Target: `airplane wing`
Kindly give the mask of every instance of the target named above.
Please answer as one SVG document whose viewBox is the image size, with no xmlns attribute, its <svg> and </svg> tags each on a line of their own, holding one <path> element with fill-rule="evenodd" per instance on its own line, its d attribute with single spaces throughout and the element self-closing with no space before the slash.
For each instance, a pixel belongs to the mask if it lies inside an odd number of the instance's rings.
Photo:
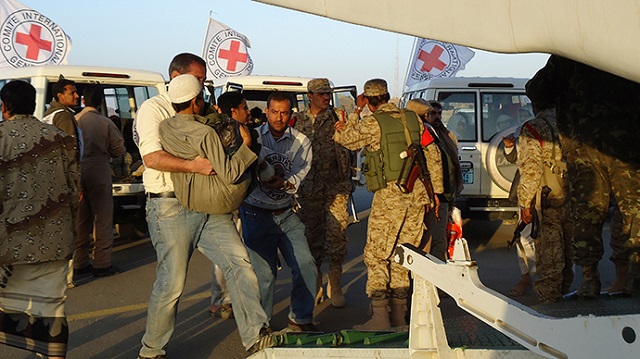
<svg viewBox="0 0 640 359">
<path fill-rule="evenodd" d="M 617 0 L 613 2 L 598 0 L 458 0 L 441 1 L 435 0 L 253 0 L 260 2 L 305 12 L 342 21 L 415 36 L 438 40 L 500 53 L 519 53 L 540 52 L 560 55 L 624 77 L 640 83 L 640 0 Z"/>
</svg>

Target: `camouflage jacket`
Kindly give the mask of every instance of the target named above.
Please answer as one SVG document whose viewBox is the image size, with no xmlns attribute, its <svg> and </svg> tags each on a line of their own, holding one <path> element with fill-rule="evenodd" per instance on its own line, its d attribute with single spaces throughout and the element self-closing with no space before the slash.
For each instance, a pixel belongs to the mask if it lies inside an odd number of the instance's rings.
<svg viewBox="0 0 640 359">
<path fill-rule="evenodd" d="M 518 157 L 520 177 L 517 194 L 519 207 L 528 208 L 542 189 L 541 184 L 544 170 L 544 166 L 551 167 L 552 163 L 564 161 L 562 150 L 559 139 L 555 109 L 548 109 L 538 113 L 534 119 L 528 121 L 523 125 L 519 139 L 518 150 Z M 555 153 L 555 161 L 551 156 Z M 552 133 L 552 129 L 555 134 L 555 139 Z M 548 124 L 552 125 L 553 129 L 550 128 Z"/>
<path fill-rule="evenodd" d="M 350 114 L 347 121 L 347 125 L 342 131 L 334 133 L 334 140 L 350 150 L 358 150 L 366 146 L 371 151 L 376 151 L 380 149 L 381 133 L 380 127 L 376 119 L 372 115 L 366 116 L 360 121 L 358 114 Z M 437 145 L 434 141 L 424 149 L 426 159 L 433 187 L 435 193 L 444 193 L 443 180 L 442 160 L 440 151 Z M 395 117 L 400 117 L 400 111 L 396 105 L 391 103 L 380 105 L 377 112 L 386 112 Z M 420 132 L 424 131 L 424 126 L 420 123 Z"/>
<path fill-rule="evenodd" d="M 342 121 L 342 113 L 337 113 L 331 107 L 316 116 L 312 115 L 310 109 L 303 112 L 299 112 L 294 115 L 294 123 L 293 127 L 308 137 L 312 145 L 313 158 L 310 171 L 307 175 L 305 182 L 311 182 L 315 179 L 334 182 L 349 181 L 351 177 L 353 164 L 351 151 L 336 142 L 333 137 L 335 130 L 334 124 L 338 121 Z"/>
<path fill-rule="evenodd" d="M 56 127 L 43 123 L 33 116 L 17 115 L 8 120 L 0 123 L 0 201 L 0 265 L 15 264 L 28 264 L 69 259 L 74 250 L 76 212 L 79 199 L 80 183 L 79 165 L 77 159 L 77 143 L 75 139 Z"/>
</svg>

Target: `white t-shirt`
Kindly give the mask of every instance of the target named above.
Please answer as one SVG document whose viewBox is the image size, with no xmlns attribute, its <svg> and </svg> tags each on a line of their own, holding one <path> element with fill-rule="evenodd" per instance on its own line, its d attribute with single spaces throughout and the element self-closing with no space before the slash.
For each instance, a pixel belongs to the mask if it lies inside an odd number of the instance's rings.
<svg viewBox="0 0 640 359">
<path fill-rule="evenodd" d="M 161 144 L 159 127 L 161 122 L 168 118 L 172 117 L 176 114 L 166 93 L 163 93 L 147 100 L 143 103 L 138 111 L 136 118 L 133 124 L 133 137 L 140 150 L 142 158 L 146 155 L 163 149 Z M 143 174 L 143 181 L 146 192 L 157 193 L 173 191 L 173 185 L 169 172 L 158 171 L 147 166 Z"/>
</svg>

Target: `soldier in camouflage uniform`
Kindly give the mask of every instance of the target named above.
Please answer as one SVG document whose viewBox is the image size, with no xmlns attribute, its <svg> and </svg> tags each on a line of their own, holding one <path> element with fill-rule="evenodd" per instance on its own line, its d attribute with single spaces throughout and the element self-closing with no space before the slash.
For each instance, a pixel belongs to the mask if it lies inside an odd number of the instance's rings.
<svg viewBox="0 0 640 359">
<path fill-rule="evenodd" d="M 616 271 L 616 277 L 612 285 L 604 290 L 610 294 L 622 292 L 628 279 L 628 262 L 629 254 L 626 245 L 629 238 L 629 233 L 625 232 L 625 228 L 622 215 L 619 208 L 613 199 L 612 202 L 613 211 L 610 226 L 610 245 L 612 249 L 612 253 L 610 260 L 614 263 Z"/>
<path fill-rule="evenodd" d="M 374 79 L 366 82 L 364 86 L 364 93 L 358 96 L 356 113 L 349 115 L 347 123 L 337 122 L 334 140 L 350 150 L 358 150 L 364 147 L 367 155 L 363 171 L 367 177 L 367 188 L 375 192 L 369 217 L 367 241 L 364 251 L 364 258 L 368 271 L 366 290 L 368 296 L 372 301 L 373 317 L 366 324 L 354 328 L 362 330 L 382 330 L 394 326 L 406 325 L 405 317 L 410 284 L 408 270 L 392 260 L 395 248 L 398 244 L 407 243 L 417 246 L 420 242 L 423 231 L 422 224 L 426 205 L 432 205 L 423 184 L 418 180 L 412 192 L 407 194 L 402 193 L 395 183 L 398 177 L 398 172 L 393 175 L 393 168 L 383 167 L 393 162 L 397 172 L 401 164 L 399 155 L 401 151 L 393 154 L 392 148 L 406 148 L 404 125 L 408 128 L 412 142 L 418 141 L 424 128 L 416 114 L 411 111 L 400 111 L 397 106 L 388 102 L 390 98 L 385 80 Z M 359 120 L 359 114 L 365 104 L 374 114 Z M 432 144 L 430 149 L 439 159 L 440 155 L 436 145 Z M 370 168 L 376 159 L 381 159 L 376 168 Z M 438 181 L 434 178 L 434 191 L 439 192 L 435 187 Z M 406 125 L 400 120 L 404 114 Z M 375 175 L 380 173 L 382 180 Z M 383 158 L 385 152 L 389 156 Z M 432 171 L 433 175 L 439 171 Z"/>
<path fill-rule="evenodd" d="M 300 210 L 298 214 L 306 229 L 305 234 L 318 269 L 317 303 L 323 301 L 321 265 L 325 257 L 329 257 L 329 267 L 327 293 L 333 306 L 343 307 L 346 301 L 341 289 L 340 282 L 343 261 L 347 250 L 347 239 L 344 233 L 348 223 L 347 203 L 352 189 L 351 170 L 349 165 L 350 151 L 335 142 L 333 136 L 335 131 L 334 124 L 339 121 L 344 121 L 330 105 L 332 88 L 327 78 L 318 78 L 310 80 L 307 86 L 310 105 L 305 111 L 294 114 L 293 127 L 304 134 L 310 139 L 314 155 L 310 170 L 301 187 L 299 194 Z"/>
<path fill-rule="evenodd" d="M 563 157 L 558 131 L 553 98 L 545 97 L 546 93 L 527 91 L 527 95 L 531 99 L 536 117 L 523 125 L 520 133 L 518 155 L 520 178 L 517 195 L 522 221 L 530 224 L 533 220 L 532 203 L 540 218 L 540 231 L 534 241 L 536 270 L 533 276 L 534 287 L 542 304 L 555 302 L 568 292 L 573 280 L 572 262 L 573 226 L 570 220 L 570 204 L 568 198 L 568 186 L 563 173 L 561 180 L 565 185 L 561 194 L 549 193 L 547 197 L 543 193 L 545 167 L 553 167 L 555 163 L 566 161 Z"/>
<path fill-rule="evenodd" d="M 568 163 L 575 230 L 574 248 L 575 252 L 574 262 L 582 267 L 583 281 L 576 294 L 584 298 L 598 297 L 601 286 L 598 265 L 603 253 L 602 231 L 609 205 L 610 194 L 614 197 L 622 215 L 623 233 L 630 233 L 626 246 L 628 252 L 629 278 L 625 286 L 626 293 L 637 290 L 637 280 L 640 272 L 640 153 L 636 148 L 640 140 L 640 84 L 553 54 L 544 68 L 540 70 L 532 80 L 532 87 L 552 94 L 555 98 L 559 130 L 563 136 L 563 147 Z"/>
</svg>

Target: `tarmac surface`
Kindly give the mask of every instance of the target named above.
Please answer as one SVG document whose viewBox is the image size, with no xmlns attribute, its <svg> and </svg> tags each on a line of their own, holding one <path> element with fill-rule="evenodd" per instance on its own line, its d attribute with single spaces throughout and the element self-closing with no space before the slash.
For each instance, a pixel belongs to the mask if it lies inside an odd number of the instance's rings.
<svg viewBox="0 0 640 359">
<path fill-rule="evenodd" d="M 122 269 L 123 273 L 110 277 L 98 278 L 88 277 L 76 283 L 76 287 L 67 291 L 68 300 L 66 306 L 70 330 L 68 359 L 105 358 L 137 358 L 145 328 L 147 303 L 155 277 L 155 253 L 148 238 L 136 240 L 117 240 L 114 246 L 113 263 Z M 248 356 L 241 344 L 234 320 L 214 319 L 209 314 L 211 262 L 197 251 L 191 260 L 186 286 L 180 304 L 175 330 L 167 348 L 169 359 L 181 359 L 244 358 Z M 366 236 L 367 217 L 372 195 L 360 187 L 356 192 L 356 204 L 361 222 L 350 225 L 347 231 L 349 242 L 342 283 L 348 301 L 345 308 L 334 308 L 326 301 L 316 307 L 316 319 L 319 328 L 327 332 L 335 332 L 366 321 L 369 302 L 365 295 L 366 269 L 362 257 Z M 513 235 L 514 226 L 495 221 L 465 220 L 463 235 L 468 240 L 472 258 L 477 262 L 480 278 L 487 287 L 506 294 L 520 277 L 514 249 L 507 251 L 507 242 Z M 285 328 L 287 321 L 290 286 L 290 271 L 285 265 L 279 273 L 274 301 L 275 305 L 271 326 L 275 330 Z M 457 307 L 452 299 L 443 298 L 441 305 L 445 321 L 462 320 L 468 315 Z M 38 358 L 35 354 L 5 346 L 0 346 L 0 359 L 27 359 Z M 600 265 L 604 289 L 614 280 L 613 266 L 608 259 L 610 248 L 605 245 L 607 251 Z M 516 299 L 526 305 L 534 305 L 538 302 L 535 293 L 530 288 L 524 296 Z M 608 242 L 608 227 L 604 236 Z"/>
</svg>

